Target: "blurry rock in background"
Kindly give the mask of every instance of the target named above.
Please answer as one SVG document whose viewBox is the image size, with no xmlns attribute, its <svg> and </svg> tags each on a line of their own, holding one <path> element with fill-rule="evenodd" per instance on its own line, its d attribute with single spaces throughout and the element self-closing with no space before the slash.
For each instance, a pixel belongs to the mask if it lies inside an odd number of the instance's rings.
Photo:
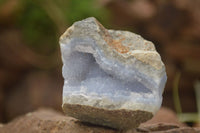
<svg viewBox="0 0 200 133">
<path fill-rule="evenodd" d="M 53 74 L 42 72 L 32 72 L 24 77 L 24 80 L 13 88 L 11 89 L 14 91 L 7 96 L 7 100 L 5 102 L 5 115 L 6 119 L 10 120 L 14 118 L 19 115 L 21 115 L 36 109 L 40 107 L 51 107 L 57 110 L 61 110 L 62 98 L 61 100 L 62 94 L 62 86 L 61 86 L 63 82 L 61 76 L 58 76 L 58 74 Z"/>
<path fill-rule="evenodd" d="M 170 110 L 170 109 L 165 107 L 161 107 L 160 109 L 152 119 L 142 124 L 143 125 L 153 124 L 164 123 L 172 123 L 181 127 L 187 126 L 185 124 L 181 123 L 178 119 L 178 118 L 175 113 L 174 111 Z"/>
<path fill-rule="evenodd" d="M 61 76 L 61 62 L 58 44 L 58 37 L 63 33 L 65 29 L 75 21 L 83 19 L 87 17 L 93 16 L 100 20 L 106 28 L 130 30 L 141 35 L 146 39 L 153 41 L 162 57 L 163 61 L 166 65 L 167 69 L 168 80 L 164 94 L 163 105 L 175 109 L 172 93 L 175 76 L 179 71 L 181 74 L 180 81 L 178 85 L 179 90 L 179 94 L 183 112 L 196 112 L 197 110 L 194 87 L 193 86 L 195 81 L 200 78 L 200 25 L 200 0 L 157 0 L 153 1 L 149 0 L 86 0 L 82 1 L 78 0 L 59 0 L 55 1 L 51 0 L 46 0 L 42 1 L 38 0 L 2 0 L 0 3 L 0 122 L 7 122 L 15 117 L 19 115 L 37 108 L 41 106 L 50 106 L 56 109 L 60 109 L 63 80 Z"/>
</svg>

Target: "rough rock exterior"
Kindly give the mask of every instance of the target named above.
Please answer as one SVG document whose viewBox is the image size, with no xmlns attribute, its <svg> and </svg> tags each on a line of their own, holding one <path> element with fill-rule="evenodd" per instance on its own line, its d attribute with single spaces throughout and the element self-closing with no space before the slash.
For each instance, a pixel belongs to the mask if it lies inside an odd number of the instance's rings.
<svg viewBox="0 0 200 133">
<path fill-rule="evenodd" d="M 142 125 L 138 128 L 127 131 L 120 131 L 100 126 L 90 125 L 92 124 L 83 123 L 71 117 L 65 116 L 60 113 L 50 109 L 41 109 L 34 112 L 32 112 L 18 118 L 7 124 L 3 125 L 0 124 L 0 133 L 146 133 L 150 132 L 155 133 L 161 132 L 164 133 L 199 133 L 200 129 L 187 127 L 180 127 L 175 124 L 171 123 L 170 124 L 162 123 L 152 124 L 154 123 L 144 124 Z M 159 118 L 156 119 L 159 120 Z"/>
<path fill-rule="evenodd" d="M 121 129 L 127 129 L 137 127 L 142 122 L 149 120 L 159 109 L 162 102 L 162 93 L 167 79 L 164 65 L 161 60 L 160 56 L 156 51 L 153 43 L 144 39 L 140 36 L 127 31 L 106 30 L 96 19 L 91 17 L 81 21 L 75 22 L 60 38 L 60 42 L 63 64 L 63 76 L 65 80 L 63 90 L 63 109 L 65 113 L 86 122 Z M 121 120 L 123 120 L 123 125 L 121 121 Z"/>
<path fill-rule="evenodd" d="M 152 114 L 148 112 L 138 110 L 134 111 L 122 109 L 118 110 L 108 110 L 101 108 L 97 108 L 89 106 L 76 105 L 70 104 L 64 104 L 63 108 L 65 113 L 73 117 L 77 118 L 82 121 L 92 123 L 99 125 L 106 126 L 118 129 L 128 129 L 132 127 L 136 127 L 139 126 L 140 123 L 144 122 L 149 119 L 152 118 Z"/>
</svg>

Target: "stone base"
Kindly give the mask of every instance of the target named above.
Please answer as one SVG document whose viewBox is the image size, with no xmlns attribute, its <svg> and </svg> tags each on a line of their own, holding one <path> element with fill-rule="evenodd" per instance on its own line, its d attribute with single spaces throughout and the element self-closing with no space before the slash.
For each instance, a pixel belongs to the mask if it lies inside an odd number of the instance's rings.
<svg viewBox="0 0 200 133">
<path fill-rule="evenodd" d="M 153 116 L 151 112 L 142 111 L 138 110 L 134 111 L 122 109 L 118 110 L 108 110 L 100 108 L 97 108 L 89 106 L 74 104 L 63 104 L 63 109 L 66 114 L 73 117 L 78 119 L 81 121 L 91 123 L 96 125 L 100 125 L 109 127 L 117 129 L 125 129 L 125 130 L 134 128 L 138 127 L 140 123 L 144 122 L 152 118 Z"/>
</svg>

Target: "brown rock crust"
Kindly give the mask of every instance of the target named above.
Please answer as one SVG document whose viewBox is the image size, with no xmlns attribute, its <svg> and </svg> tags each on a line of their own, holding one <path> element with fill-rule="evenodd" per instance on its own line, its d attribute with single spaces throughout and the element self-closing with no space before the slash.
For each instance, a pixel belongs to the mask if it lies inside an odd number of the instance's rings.
<svg viewBox="0 0 200 133">
<path fill-rule="evenodd" d="M 92 122 L 98 124 L 96 125 L 101 125 L 110 127 L 118 129 L 130 129 L 138 127 L 140 123 L 144 122 L 152 118 L 153 116 L 154 115 L 150 112 L 149 112 L 138 110 L 135 111 L 122 109 L 116 110 L 109 110 L 101 108 L 97 108 L 89 106 L 74 104 L 64 104 L 63 107 L 63 109 L 65 112 L 67 114 L 84 122 Z"/>
</svg>

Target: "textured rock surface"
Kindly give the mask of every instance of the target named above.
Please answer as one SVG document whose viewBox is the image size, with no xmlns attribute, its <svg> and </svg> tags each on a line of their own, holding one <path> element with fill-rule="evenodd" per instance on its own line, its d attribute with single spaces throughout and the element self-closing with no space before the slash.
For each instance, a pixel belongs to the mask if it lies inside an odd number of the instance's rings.
<svg viewBox="0 0 200 133">
<path fill-rule="evenodd" d="M 162 102 L 162 94 L 166 81 L 166 76 L 165 67 L 161 60 L 160 56 L 156 51 L 152 42 L 145 40 L 140 36 L 127 31 L 121 31 L 107 30 L 94 18 L 87 18 L 87 19 L 74 23 L 60 38 L 60 42 L 63 64 L 63 76 L 65 80 L 63 90 L 63 110 L 69 115 L 84 121 L 96 124 L 103 125 L 115 128 L 125 129 L 137 127 L 141 123 L 151 118 L 158 110 Z M 120 120 L 123 120 L 125 124 L 123 125 Z M 118 115 L 118 119 L 112 119 Z M 91 111 L 93 115 L 90 115 Z"/>
<path fill-rule="evenodd" d="M 82 123 L 76 119 L 67 116 L 67 117 L 58 112 L 48 109 L 41 109 L 35 112 L 29 113 L 16 119 L 9 123 L 4 125 L 0 125 L 0 133 L 67 133 L 118 133 L 135 133 L 154 132 L 177 133 L 181 132 L 188 133 L 196 133 L 200 132 L 200 129 L 194 128 L 184 127 L 180 127 L 174 124 L 173 123 L 169 124 L 164 123 L 156 124 L 151 123 L 142 125 L 138 128 L 127 131 L 119 131 L 112 129 L 99 126 L 89 125 L 91 124 Z"/>
</svg>

